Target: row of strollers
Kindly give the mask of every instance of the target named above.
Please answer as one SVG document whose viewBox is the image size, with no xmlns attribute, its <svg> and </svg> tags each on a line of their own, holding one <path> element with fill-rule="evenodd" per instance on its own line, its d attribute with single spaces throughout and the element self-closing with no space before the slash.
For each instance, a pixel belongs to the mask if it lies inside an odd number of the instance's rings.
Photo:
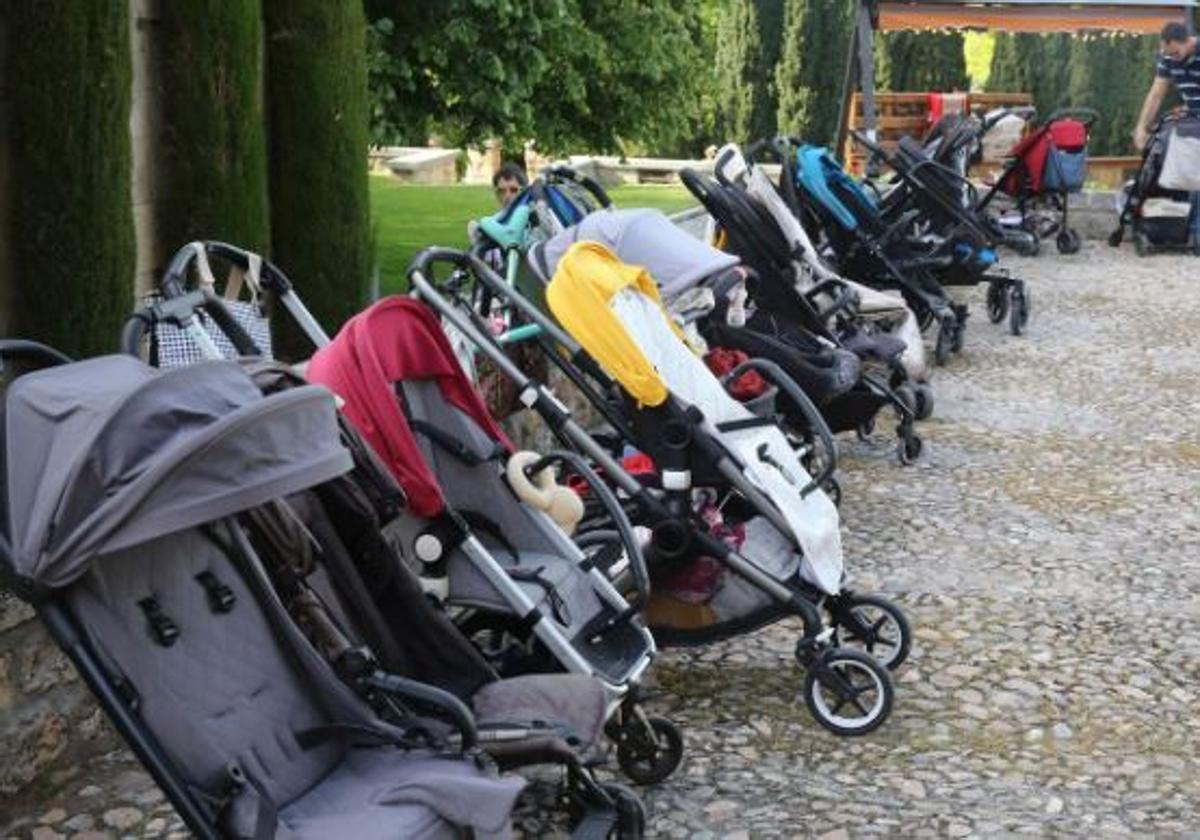
<svg viewBox="0 0 1200 840">
<path fill-rule="evenodd" d="M 515 771 L 546 765 L 561 772 L 561 804 L 574 836 L 638 838 L 648 831 L 640 794 L 606 766 L 608 758 L 636 786 L 664 782 L 684 759 L 684 735 L 641 690 L 659 646 L 708 646 L 792 618 L 801 697 L 817 724 L 838 736 L 863 736 L 886 722 L 895 701 L 891 674 L 909 655 L 912 630 L 899 606 L 848 587 L 840 534 L 836 433 L 870 434 L 878 416 L 895 416 L 900 462 L 921 457 L 916 423 L 934 410 L 923 330 L 931 330 L 937 362 L 962 347 L 968 309 L 947 289 L 986 283 L 988 312 L 1020 334 L 1029 315 L 1025 285 L 998 270 L 988 230 L 912 166 L 880 193 L 864 190 L 823 151 L 782 139 L 720 151 L 713 176 L 681 173 L 707 213 L 707 230 L 688 232 L 654 210 L 614 210 L 600 185 L 566 168 L 545 171 L 503 212 L 475 223 L 472 249 L 426 248 L 409 268 L 410 295 L 381 299 L 329 338 L 278 266 L 228 243 L 191 242 L 169 263 L 156 298 L 128 319 L 117 354 L 75 362 L 33 341 L 3 340 L 3 525 L 0 547 L 5 586 L 30 603 L 188 826 L 198 837 L 509 837 L 524 778 Z M 274 361 L 268 308 L 311 341 L 316 352 L 298 366 Z M 516 406 L 540 419 L 546 451 L 518 451 L 499 421 Z M 475 379 L 503 380 L 505 400 L 483 398 Z"/>
</svg>

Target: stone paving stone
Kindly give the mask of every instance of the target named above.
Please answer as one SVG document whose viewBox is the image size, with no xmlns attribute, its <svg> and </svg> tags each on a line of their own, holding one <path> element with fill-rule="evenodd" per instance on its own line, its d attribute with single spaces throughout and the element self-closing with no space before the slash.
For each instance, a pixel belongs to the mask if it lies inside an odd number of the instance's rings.
<svg viewBox="0 0 1200 840">
<path fill-rule="evenodd" d="M 1193 722 L 1200 689 L 1200 423 L 1200 344 L 1194 338 L 1200 305 L 1200 262 L 1182 256 L 1145 259 L 1089 241 L 1077 257 L 1005 258 L 1006 265 L 1030 282 L 1034 309 L 1028 335 L 1015 339 L 985 320 L 980 289 L 963 296 L 974 305 L 964 353 L 935 374 L 937 415 L 920 427 L 927 444 L 924 460 L 904 469 L 896 463 L 892 440 L 842 438 L 846 565 L 857 583 L 895 598 L 907 608 L 916 633 L 913 654 L 897 676 L 897 702 L 891 722 L 865 739 L 840 740 L 816 727 L 798 699 L 802 676 L 790 657 L 799 628 L 791 621 L 706 649 L 664 652 L 652 673 L 650 707 L 684 726 L 689 756 L 674 778 L 646 794 L 652 836 L 675 838 L 796 838 L 1186 835 L 1200 826 L 1200 730 Z M 113 831 L 139 837 L 180 836 L 182 825 L 127 752 L 96 759 L 57 787 L 0 808 L 0 838 Z M 563 826 L 544 817 L 554 798 L 553 777 L 538 776 L 519 821 L 527 836 L 563 837 Z"/>
</svg>

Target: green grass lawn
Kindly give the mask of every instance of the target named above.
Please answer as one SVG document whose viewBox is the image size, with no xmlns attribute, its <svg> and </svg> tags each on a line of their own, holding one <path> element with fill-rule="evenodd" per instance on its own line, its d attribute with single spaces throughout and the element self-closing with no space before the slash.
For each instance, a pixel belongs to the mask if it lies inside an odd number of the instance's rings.
<svg viewBox="0 0 1200 840">
<path fill-rule="evenodd" d="M 376 252 L 379 265 L 381 290 L 386 293 L 403 289 L 404 273 L 416 252 L 429 245 L 463 247 L 467 244 L 466 227 L 469 220 L 493 213 L 497 208 L 491 187 L 475 185 L 432 186 L 399 184 L 387 176 L 373 176 L 369 179 Z M 614 203 L 617 207 L 656 207 L 670 214 L 696 203 L 682 186 L 652 185 L 627 185 L 609 191 Z"/>
</svg>

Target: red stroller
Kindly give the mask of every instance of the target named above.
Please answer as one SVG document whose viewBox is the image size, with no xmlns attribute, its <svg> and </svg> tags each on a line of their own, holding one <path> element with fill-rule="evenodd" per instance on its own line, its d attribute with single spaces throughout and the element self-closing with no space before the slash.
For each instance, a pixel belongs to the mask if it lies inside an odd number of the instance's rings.
<svg viewBox="0 0 1200 840">
<path fill-rule="evenodd" d="M 1057 110 L 1040 126 L 1013 147 L 1010 160 L 992 188 L 980 202 L 979 210 L 984 211 L 997 193 L 1003 192 L 1017 201 L 1015 211 L 988 220 L 1002 236 L 1006 230 L 1025 230 L 1040 239 L 1056 234 L 1056 246 L 1061 254 L 1074 254 L 1080 249 L 1080 235 L 1068 225 L 1068 195 L 1082 190 L 1087 174 L 1087 145 L 1092 124 L 1099 115 L 1090 109 Z"/>
</svg>

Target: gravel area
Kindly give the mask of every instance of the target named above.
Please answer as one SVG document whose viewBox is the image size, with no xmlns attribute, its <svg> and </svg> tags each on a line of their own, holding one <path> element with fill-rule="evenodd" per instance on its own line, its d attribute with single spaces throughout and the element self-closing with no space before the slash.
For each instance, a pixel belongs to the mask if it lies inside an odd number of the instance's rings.
<svg viewBox="0 0 1200 840">
<path fill-rule="evenodd" d="M 862 740 L 839 740 L 816 727 L 798 699 L 800 675 L 790 656 L 799 629 L 791 622 L 708 649 L 664 653 L 654 670 L 652 710 L 672 716 L 686 731 L 688 755 L 676 778 L 646 793 L 652 836 L 690 838 L 906 836 L 1186 835 L 1200 827 L 1200 729 L 1194 724 L 1200 674 L 1200 516 L 1195 505 L 1200 474 L 1200 427 L 1196 423 L 1200 346 L 1193 338 L 1200 301 L 1200 264 L 1187 257 L 1138 258 L 1088 242 L 1079 256 L 1005 260 L 1013 272 L 1028 279 L 1034 308 L 1027 336 L 1015 339 L 983 317 L 982 290 L 974 292 L 965 352 L 935 374 L 936 416 L 922 425 L 926 456 L 912 468 L 897 465 L 893 440 L 883 430 L 868 442 L 842 437 L 845 539 L 848 566 L 860 589 L 887 592 L 906 606 L 917 634 L 913 654 L 898 676 L 896 708 L 888 725 Z M 179 823 L 132 759 L 122 751 L 55 777 L 44 795 L 0 817 L 0 836 L 45 838 L 99 831 L 119 836 L 170 836 Z M 531 813 L 524 825 L 531 836 L 548 830 Z"/>
</svg>

